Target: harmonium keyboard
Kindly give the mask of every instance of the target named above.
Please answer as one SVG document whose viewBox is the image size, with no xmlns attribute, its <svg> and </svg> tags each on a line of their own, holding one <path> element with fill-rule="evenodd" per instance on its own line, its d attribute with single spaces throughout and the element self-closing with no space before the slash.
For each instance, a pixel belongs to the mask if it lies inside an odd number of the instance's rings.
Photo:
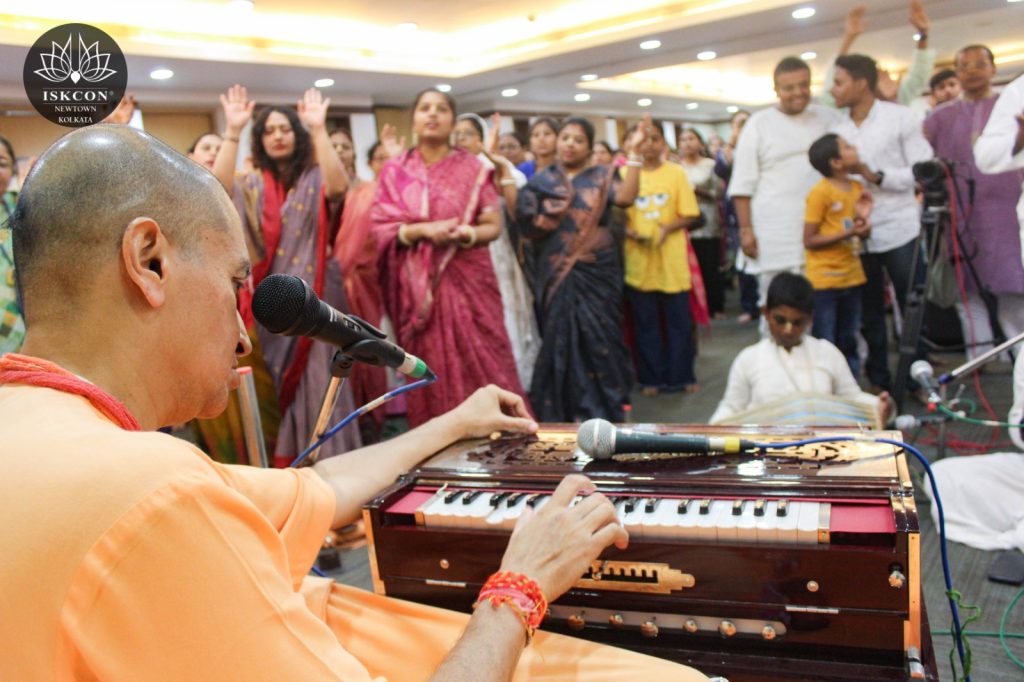
<svg viewBox="0 0 1024 682">
<path fill-rule="evenodd" d="M 867 441 L 834 442 L 738 455 L 618 455 L 609 460 L 592 460 L 577 448 L 575 425 L 544 425 L 536 435 L 503 435 L 453 444 L 377 496 L 364 510 L 374 588 L 379 594 L 469 612 L 485 579 L 497 570 L 515 521 L 525 508 L 541 509 L 563 476 L 576 472 L 589 476 L 614 505 L 630 537 L 628 549 L 609 547 L 567 593 L 552 603 L 542 628 L 678 661 L 731 682 L 801 680 L 938 680 L 921 594 L 919 527 L 911 477 L 901 448 Z M 643 426 L 634 428 L 714 435 L 735 434 L 757 441 L 787 442 L 813 437 L 854 435 L 856 429 L 788 427 Z M 900 440 L 898 431 L 871 434 Z"/>
</svg>

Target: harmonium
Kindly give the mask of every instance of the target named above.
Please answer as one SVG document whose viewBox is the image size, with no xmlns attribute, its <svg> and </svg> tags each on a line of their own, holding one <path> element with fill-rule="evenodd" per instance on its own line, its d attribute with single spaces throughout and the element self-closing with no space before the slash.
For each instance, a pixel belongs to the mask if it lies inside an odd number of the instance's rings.
<svg viewBox="0 0 1024 682">
<path fill-rule="evenodd" d="M 622 455 L 594 461 L 577 449 L 575 425 L 544 425 L 536 435 L 496 434 L 490 438 L 459 442 L 433 456 L 376 497 L 364 510 L 374 588 L 379 594 L 469 612 L 486 577 L 497 570 L 515 521 L 525 507 L 541 508 L 564 475 L 576 472 L 586 475 L 610 498 L 631 538 L 627 550 L 609 547 L 568 592 L 552 603 L 542 628 L 677 661 L 731 682 L 801 680 L 938 680 L 921 592 L 919 525 L 908 464 L 901 448 L 864 440 L 827 443 L 735 455 Z M 659 431 L 714 435 L 735 434 L 757 441 L 790 442 L 814 437 L 854 435 L 856 428 L 672 426 L 635 426 Z M 899 432 L 874 431 L 871 435 L 901 440 Z"/>
</svg>

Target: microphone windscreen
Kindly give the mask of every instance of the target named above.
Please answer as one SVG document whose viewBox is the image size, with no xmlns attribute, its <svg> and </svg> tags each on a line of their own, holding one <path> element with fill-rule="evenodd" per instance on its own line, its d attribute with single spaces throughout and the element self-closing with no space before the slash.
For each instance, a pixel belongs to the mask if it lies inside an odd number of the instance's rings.
<svg viewBox="0 0 1024 682">
<path fill-rule="evenodd" d="M 614 425 L 604 419 L 594 418 L 581 423 L 577 433 L 577 445 L 587 455 L 595 459 L 609 459 L 614 453 Z"/>
<path fill-rule="evenodd" d="M 311 297 L 311 305 L 307 305 L 306 284 L 299 278 L 291 275 L 273 274 L 263 279 L 256 289 L 253 297 L 252 308 L 255 319 L 269 331 L 276 334 L 303 334 L 298 328 L 303 320 L 316 312 L 316 305 L 318 300 L 315 296 Z"/>
<path fill-rule="evenodd" d="M 926 386 L 930 384 L 934 374 L 932 366 L 927 360 L 921 359 L 912 362 L 910 369 L 910 374 L 913 379 L 919 383 Z"/>
</svg>

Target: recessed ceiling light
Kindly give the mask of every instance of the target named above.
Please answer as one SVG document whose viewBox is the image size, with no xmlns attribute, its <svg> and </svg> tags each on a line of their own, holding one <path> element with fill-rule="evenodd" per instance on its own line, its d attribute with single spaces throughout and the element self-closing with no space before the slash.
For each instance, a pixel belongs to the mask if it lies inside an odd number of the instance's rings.
<svg viewBox="0 0 1024 682">
<path fill-rule="evenodd" d="M 686 110 L 694 110 L 698 108 L 699 108 L 699 103 L 695 102 L 690 102 L 685 105 Z"/>
<path fill-rule="evenodd" d="M 396 28 L 401 31 L 414 31 L 418 29 L 417 23 L 413 22 L 402 22 L 397 25 Z"/>
<path fill-rule="evenodd" d="M 596 74 L 583 74 L 580 78 L 580 80 L 585 82 L 597 80 L 599 76 Z"/>
<path fill-rule="evenodd" d="M 335 83 L 334 79 L 330 78 L 322 78 L 314 81 L 314 87 L 321 88 L 325 88 L 333 86 Z"/>
<path fill-rule="evenodd" d="M 446 93 L 451 92 L 452 88 L 450 84 L 445 83 L 441 83 L 434 86 L 439 92 Z"/>
<path fill-rule="evenodd" d="M 254 8 L 254 4 L 253 0 L 230 0 L 228 4 L 230 8 L 234 9 L 243 10 L 251 10 Z"/>
<path fill-rule="evenodd" d="M 573 99 L 577 102 L 586 102 L 591 99 L 591 95 L 587 93 L 576 93 Z"/>
<path fill-rule="evenodd" d="M 800 58 L 807 61 L 815 59 L 817 57 L 817 53 L 814 51 L 808 51 L 801 53 Z"/>
<path fill-rule="evenodd" d="M 739 107 L 734 105 L 731 105 L 726 107 L 726 112 L 729 113 L 735 113 L 739 111 Z"/>
<path fill-rule="evenodd" d="M 1007 0 L 1008 3 L 1015 3 L 1020 2 L 1023 0 Z"/>
<path fill-rule="evenodd" d="M 163 68 L 153 69 L 150 73 L 150 78 L 156 80 L 164 80 L 169 79 L 173 77 L 174 73 L 171 69 Z"/>
<path fill-rule="evenodd" d="M 796 9 L 792 13 L 792 17 L 795 19 L 806 19 L 812 17 L 816 14 L 815 8 L 811 7 L 804 7 Z"/>
<path fill-rule="evenodd" d="M 651 106 L 653 102 L 650 98 L 641 98 L 637 100 L 637 105 L 641 107 L 646 107 Z"/>
<path fill-rule="evenodd" d="M 661 41 L 654 39 L 652 40 L 647 40 L 640 43 L 639 47 L 644 50 L 651 50 L 658 49 L 661 45 Z"/>
<path fill-rule="evenodd" d="M 708 50 L 710 51 L 702 51 L 696 55 L 697 59 L 701 61 L 709 61 L 715 59 L 717 56 L 717 52 Z"/>
<path fill-rule="evenodd" d="M 508 98 L 517 96 L 519 93 L 518 89 L 514 88 L 508 88 L 501 91 L 501 96 Z"/>
<path fill-rule="evenodd" d="M 913 36 L 913 40 L 916 41 L 920 41 L 921 37 L 921 34 L 919 33 L 915 33 Z"/>
</svg>

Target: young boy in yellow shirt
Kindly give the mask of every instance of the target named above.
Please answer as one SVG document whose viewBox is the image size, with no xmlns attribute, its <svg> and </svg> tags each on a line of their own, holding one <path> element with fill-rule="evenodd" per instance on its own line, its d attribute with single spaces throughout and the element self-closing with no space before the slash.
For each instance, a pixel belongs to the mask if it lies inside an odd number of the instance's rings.
<svg viewBox="0 0 1024 682">
<path fill-rule="evenodd" d="M 815 289 L 812 336 L 834 343 L 844 355 L 854 376 L 858 376 L 860 365 L 856 341 L 861 319 L 862 286 L 866 281 L 859 254 L 862 240 L 869 236 L 871 199 L 860 183 L 849 178 L 849 174 L 859 166 L 857 149 L 835 134 L 826 134 L 814 142 L 809 149 L 810 164 L 825 177 L 807 194 L 804 233 L 804 245 L 806 249 L 806 275 Z"/>
</svg>

